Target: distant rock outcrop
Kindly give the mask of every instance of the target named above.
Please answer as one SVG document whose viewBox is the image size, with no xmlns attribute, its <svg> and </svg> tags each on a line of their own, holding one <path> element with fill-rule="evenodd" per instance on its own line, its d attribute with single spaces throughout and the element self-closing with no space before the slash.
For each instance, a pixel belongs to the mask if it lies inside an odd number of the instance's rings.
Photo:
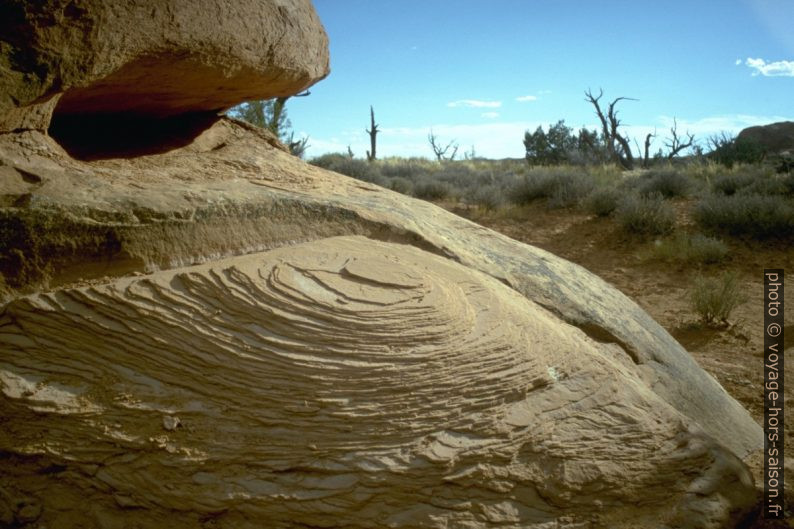
<svg viewBox="0 0 794 529">
<path fill-rule="evenodd" d="M 36 8 L 14 1 L 0 26 L 0 38 L 21 58 L 1 60 L 6 108 L 30 124 L 0 135 L 0 435 L 0 525 L 63 527 L 355 527 L 714 528 L 733 525 L 756 501 L 752 479 L 741 459 L 762 446 L 762 431 L 752 418 L 677 342 L 630 299 L 581 267 L 452 215 L 434 205 L 311 166 L 285 153 L 270 134 L 213 112 L 242 99 L 299 91 L 327 73 L 326 37 L 308 2 L 120 2 L 95 0 Z M 123 114 L 126 125 L 144 119 L 150 144 L 119 147 L 104 141 Z M 195 41 L 206 69 L 192 88 L 169 82 L 169 72 L 180 70 Z M 125 64 L 164 78 L 167 90 L 136 99 Z M 60 94 L 68 115 L 85 118 L 77 129 L 47 125 L 46 98 Z M 233 64 L 255 64 L 225 90 L 217 66 L 231 55 L 250 57 Z M 40 51 L 53 35 L 73 47 L 60 67 L 55 49 Z M 124 54 L 119 50 L 147 50 L 144 60 L 98 60 Z M 160 48 L 147 46 L 151 26 L 168 35 Z M 26 71 L 15 63 L 42 65 Z"/>
<path fill-rule="evenodd" d="M 748 127 L 742 130 L 737 137 L 737 141 L 743 141 L 750 142 L 758 146 L 767 152 L 778 154 L 785 151 L 794 154 L 794 122 L 790 121 L 773 123 L 768 125 Z"/>
</svg>

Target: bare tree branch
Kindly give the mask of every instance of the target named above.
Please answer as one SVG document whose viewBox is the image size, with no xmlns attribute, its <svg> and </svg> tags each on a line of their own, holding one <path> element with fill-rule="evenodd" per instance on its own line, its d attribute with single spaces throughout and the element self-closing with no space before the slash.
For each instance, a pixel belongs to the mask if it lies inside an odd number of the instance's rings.
<svg viewBox="0 0 794 529">
<path fill-rule="evenodd" d="M 649 167 L 649 157 L 650 147 L 652 139 L 656 137 L 656 128 L 653 133 L 647 133 L 644 144 L 643 165 L 644 169 Z"/>
<path fill-rule="evenodd" d="M 680 136 L 679 138 L 677 131 L 677 121 L 674 117 L 674 124 L 671 130 L 671 139 L 664 144 L 670 150 L 666 158 L 670 160 L 676 156 L 682 151 L 691 147 L 694 143 L 694 135 L 689 133 L 687 130 L 686 134 L 687 138 L 685 142 Z"/>
<path fill-rule="evenodd" d="M 615 107 L 621 101 L 636 101 L 636 99 L 625 97 L 619 97 L 608 103 L 606 115 L 600 106 L 600 100 L 603 95 L 603 90 L 599 89 L 598 97 L 593 95 L 592 90 L 589 89 L 585 92 L 586 100 L 592 104 L 601 123 L 602 129 L 602 133 L 607 150 L 607 154 L 608 158 L 618 163 L 627 169 L 632 169 L 634 162 L 633 155 L 628 138 L 619 133 L 619 128 L 622 123 L 618 117 L 618 113 Z"/>
<path fill-rule="evenodd" d="M 593 96 L 591 91 L 590 89 L 585 93 L 587 99 L 595 108 L 598 117 L 602 126 L 602 135 L 606 144 L 608 152 L 608 157 L 612 158 L 614 154 L 613 143 L 607 140 L 610 136 L 610 132 L 607 119 L 600 108 L 599 102 L 603 94 L 603 90 L 599 88 L 599 94 L 597 97 Z"/>
<path fill-rule="evenodd" d="M 460 146 L 454 140 L 450 141 L 446 146 L 442 148 L 440 143 L 438 143 L 438 139 L 431 129 L 431 130 L 428 136 L 428 140 L 435 155 L 438 161 L 450 160 L 454 160 L 454 159 Z M 454 148 L 452 152 L 448 157 L 446 154 L 450 148 Z"/>
</svg>

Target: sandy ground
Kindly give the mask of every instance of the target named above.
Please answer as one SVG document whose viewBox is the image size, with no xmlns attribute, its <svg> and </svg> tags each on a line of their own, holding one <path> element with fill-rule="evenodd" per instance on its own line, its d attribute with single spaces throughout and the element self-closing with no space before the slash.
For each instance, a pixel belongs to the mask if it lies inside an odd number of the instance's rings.
<svg viewBox="0 0 794 529">
<path fill-rule="evenodd" d="M 538 203 L 527 207 L 489 212 L 450 204 L 440 204 L 454 212 L 523 242 L 530 243 L 581 265 L 605 279 L 633 299 L 669 331 L 726 390 L 746 407 L 761 425 L 763 414 L 763 268 L 783 268 L 790 279 L 794 270 L 794 248 L 782 242 L 761 243 L 727 238 L 730 249 L 728 261 L 717 265 L 695 266 L 684 263 L 662 263 L 648 258 L 648 249 L 653 240 L 642 240 L 625 235 L 613 221 L 570 210 L 548 210 L 544 204 Z M 690 293 L 693 280 L 699 275 L 718 275 L 727 270 L 737 271 L 748 300 L 733 312 L 728 328 L 711 328 L 701 325 L 690 304 Z M 789 404 L 794 393 L 794 359 L 785 365 L 786 379 L 792 381 L 785 387 L 786 415 L 786 501 L 789 517 L 783 522 L 757 520 L 746 526 L 753 528 L 794 527 L 794 446 L 794 418 Z M 794 346 L 794 280 L 789 279 L 785 298 L 785 349 L 790 355 Z M 677 202 L 679 229 L 695 230 L 688 218 L 689 203 Z M 754 473 L 757 485 L 761 486 L 762 462 L 760 453 L 746 460 Z"/>
</svg>

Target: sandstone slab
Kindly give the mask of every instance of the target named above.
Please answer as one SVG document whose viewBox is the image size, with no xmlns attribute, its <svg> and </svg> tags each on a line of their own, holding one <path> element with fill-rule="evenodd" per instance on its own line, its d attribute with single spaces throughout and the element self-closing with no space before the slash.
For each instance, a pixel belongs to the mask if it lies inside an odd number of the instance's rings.
<svg viewBox="0 0 794 529">
<path fill-rule="evenodd" d="M 155 118 L 202 112 L 216 112 L 243 101 L 293 95 L 329 74 L 328 38 L 309 0 L 256 0 L 191 2 L 178 0 L 148 0 L 132 2 L 124 0 L 51 0 L 40 2 L 0 1 L 0 132 L 24 129 L 47 130 L 51 115 L 69 125 L 69 119 L 77 115 L 84 121 L 94 115 L 115 115 L 117 120 L 126 115 Z"/>
<path fill-rule="evenodd" d="M 304 164 L 276 147 L 266 134 L 224 117 L 183 148 L 156 155 L 88 162 L 71 159 L 52 139 L 34 131 L 0 137 L 0 161 L 10 183 L 0 225 L 9 234 L 2 251 L 7 301 L 0 322 L 3 415 L 8 418 L 0 449 L 11 456 L 3 470 L 17 495 L 43 505 L 42 517 L 78 517 L 74 490 L 90 492 L 95 510 L 85 519 L 100 524 L 123 515 L 147 525 L 157 518 L 183 512 L 187 527 L 210 519 L 237 528 L 267 518 L 273 527 L 304 525 L 331 527 L 718 527 L 731 524 L 755 502 L 754 488 L 741 458 L 762 446 L 760 427 L 680 345 L 631 300 L 579 266 L 461 219 L 435 206 Z"/>
<path fill-rule="evenodd" d="M 478 226 L 429 204 L 307 165 L 286 153 L 271 134 L 217 114 L 242 100 L 292 95 L 328 74 L 327 38 L 308 0 L 0 1 L 0 437 L 0 524 L 58 527 L 386 527 L 549 528 L 730 527 L 755 504 L 755 487 L 741 459 L 762 447 L 762 432 L 747 412 L 638 306 L 609 285 L 576 265 Z"/>
<path fill-rule="evenodd" d="M 752 480 L 739 459 L 642 382 L 643 371 L 618 345 L 600 343 L 492 277 L 410 245 L 381 242 L 360 236 L 330 238 L 98 286 L 64 290 L 23 298 L 6 306 L 0 319 L 2 406 L 5 422 L 0 447 L 20 458 L 62 465 L 55 476 L 86 494 L 93 508 L 138 508 L 124 515 L 128 521 L 152 526 L 167 513 L 183 512 L 185 527 L 213 514 L 223 526 L 248 527 L 268 519 L 268 526 L 361 527 L 548 527 L 577 527 L 586 522 L 612 527 L 660 525 L 718 527 L 730 520 L 730 510 L 746 508 L 754 502 Z M 48 520 L 56 526 L 87 517 L 79 504 L 57 511 L 46 496 L 41 499 Z M 635 509 L 638 502 L 649 502 L 653 509 Z"/>
</svg>

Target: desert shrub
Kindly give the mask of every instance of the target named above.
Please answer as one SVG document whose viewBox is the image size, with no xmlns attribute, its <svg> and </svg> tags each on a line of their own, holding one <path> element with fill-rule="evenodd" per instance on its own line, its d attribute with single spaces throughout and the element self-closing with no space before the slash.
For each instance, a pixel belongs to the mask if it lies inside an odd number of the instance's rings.
<svg viewBox="0 0 794 529">
<path fill-rule="evenodd" d="M 719 323 L 726 324 L 730 315 L 736 307 L 746 301 L 746 297 L 741 292 L 738 277 L 735 273 L 726 273 L 719 277 L 699 277 L 695 279 L 691 295 L 691 302 L 693 310 L 698 314 L 702 322 L 708 325 Z"/>
<path fill-rule="evenodd" d="M 514 184 L 509 191 L 509 197 L 510 201 L 520 205 L 527 204 L 539 199 L 551 196 L 553 189 L 553 184 L 552 177 L 546 173 L 541 173 L 537 171 L 533 172 L 525 176 Z"/>
<path fill-rule="evenodd" d="M 794 172 L 785 175 L 781 177 L 781 181 L 785 189 L 785 194 L 790 196 L 794 196 Z"/>
<path fill-rule="evenodd" d="M 381 184 L 383 181 L 378 165 L 359 159 L 351 158 L 348 154 L 334 153 L 329 153 L 313 159 L 310 164 L 343 174 L 359 180 Z"/>
<path fill-rule="evenodd" d="M 728 246 L 720 239 L 700 234 L 691 235 L 689 249 L 689 260 L 699 263 L 706 264 L 713 264 L 721 262 L 727 258 L 729 251 Z"/>
<path fill-rule="evenodd" d="M 713 264 L 721 262 L 727 258 L 729 251 L 728 246 L 721 240 L 701 234 L 679 233 L 672 237 L 655 242 L 650 252 L 650 258 L 666 261 L 680 261 L 698 264 Z"/>
<path fill-rule="evenodd" d="M 433 164 L 427 160 L 419 158 L 389 158 L 378 162 L 381 173 L 384 177 L 391 178 L 403 178 L 413 182 L 432 173 L 435 168 Z"/>
<path fill-rule="evenodd" d="M 464 161 L 448 161 L 440 164 L 434 176 L 439 181 L 445 182 L 458 189 L 463 189 L 476 186 L 481 183 L 480 176 L 480 172 L 474 169 Z"/>
<path fill-rule="evenodd" d="M 713 181 L 717 176 L 726 172 L 726 168 L 722 165 L 705 157 L 698 157 L 682 167 L 682 170 L 687 173 L 688 176 L 695 181 Z"/>
<path fill-rule="evenodd" d="M 746 171 L 734 171 L 732 172 L 722 173 L 715 177 L 712 183 L 712 188 L 716 191 L 725 195 L 732 195 L 752 184 L 758 176 Z"/>
<path fill-rule="evenodd" d="M 470 202 L 488 211 L 495 210 L 504 204 L 506 200 L 504 191 L 502 187 L 496 184 L 490 184 L 476 189 L 469 198 Z"/>
<path fill-rule="evenodd" d="M 582 202 L 592 191 L 594 186 L 591 180 L 585 175 L 573 175 L 568 178 L 560 181 L 559 184 L 547 201 L 547 206 L 553 209 L 571 207 L 575 206 Z"/>
<path fill-rule="evenodd" d="M 445 182 L 427 179 L 419 182 L 414 185 L 413 195 L 418 198 L 431 201 L 440 200 L 453 196 L 453 188 Z"/>
<path fill-rule="evenodd" d="M 594 186 L 592 179 L 585 173 L 581 171 L 574 171 L 567 169 L 545 168 L 538 168 L 533 170 L 513 185 L 508 194 L 511 201 L 519 205 L 527 204 L 539 199 L 546 199 L 548 207 L 557 208 L 574 206 L 590 193 Z"/>
<path fill-rule="evenodd" d="M 794 172 L 794 154 L 786 152 L 788 153 L 778 154 L 773 161 L 775 168 L 776 173 L 787 173 Z"/>
<path fill-rule="evenodd" d="M 711 150 L 707 155 L 708 158 L 727 167 L 732 167 L 736 164 L 755 164 L 761 162 L 766 155 L 766 149 L 758 142 L 746 138 L 742 139 L 735 138 L 725 133 L 708 138 L 708 142 Z"/>
<path fill-rule="evenodd" d="M 646 196 L 631 194 L 621 200 L 615 212 L 616 218 L 622 229 L 628 233 L 640 235 L 662 235 L 673 231 L 675 224 L 675 213 L 671 206 L 658 194 Z"/>
<path fill-rule="evenodd" d="M 758 239 L 764 239 L 776 237 L 786 238 L 794 235 L 794 206 L 782 196 L 776 195 L 767 196 L 739 194 L 728 196 L 714 194 L 703 199 L 694 207 L 694 217 L 697 223 L 704 229 L 724 232 L 737 236 L 748 236 Z"/>
<path fill-rule="evenodd" d="M 788 192 L 788 187 L 784 179 L 780 178 L 775 175 L 757 179 L 739 191 L 740 194 L 753 195 L 786 195 Z"/>
<path fill-rule="evenodd" d="M 387 187 L 397 192 L 407 195 L 411 195 L 414 189 L 414 185 L 412 181 L 406 178 L 402 177 L 394 177 L 386 179 L 388 183 Z"/>
<path fill-rule="evenodd" d="M 775 173 L 770 166 L 737 166 L 731 171 L 721 174 L 714 178 L 712 187 L 714 191 L 727 195 L 739 194 L 754 195 L 787 195 L 794 194 L 794 179 L 791 175 Z"/>
<path fill-rule="evenodd" d="M 619 166 L 615 164 L 600 164 L 587 167 L 587 173 L 593 180 L 602 184 L 613 183 L 622 179 L 624 175 L 623 169 Z"/>
<path fill-rule="evenodd" d="M 617 189 L 611 188 L 600 188 L 591 193 L 585 202 L 585 206 L 588 211 L 600 217 L 605 217 L 610 215 L 616 210 L 623 195 Z"/>
<path fill-rule="evenodd" d="M 651 171 L 642 178 L 639 188 L 641 194 L 646 195 L 659 194 L 665 198 L 683 197 L 688 196 L 693 186 L 693 183 L 685 172 L 674 170 L 676 169 L 660 169 Z"/>
<path fill-rule="evenodd" d="M 346 159 L 349 160 L 352 158 L 349 155 L 341 153 L 327 153 L 320 156 L 315 157 L 308 162 L 313 165 L 327 169 L 330 169 L 330 167 Z"/>
</svg>

